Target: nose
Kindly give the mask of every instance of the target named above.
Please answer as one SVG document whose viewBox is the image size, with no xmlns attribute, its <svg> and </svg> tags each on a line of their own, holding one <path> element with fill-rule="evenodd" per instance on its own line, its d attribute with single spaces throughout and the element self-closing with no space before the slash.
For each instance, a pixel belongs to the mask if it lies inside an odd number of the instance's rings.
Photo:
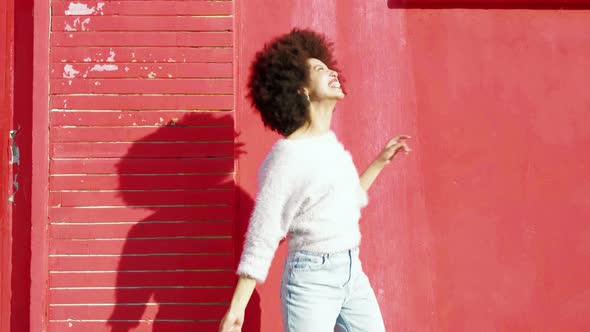
<svg viewBox="0 0 590 332">
<path fill-rule="evenodd" d="M 333 77 L 337 78 L 338 77 L 338 73 L 336 71 L 332 70 L 330 70 L 330 76 Z"/>
</svg>

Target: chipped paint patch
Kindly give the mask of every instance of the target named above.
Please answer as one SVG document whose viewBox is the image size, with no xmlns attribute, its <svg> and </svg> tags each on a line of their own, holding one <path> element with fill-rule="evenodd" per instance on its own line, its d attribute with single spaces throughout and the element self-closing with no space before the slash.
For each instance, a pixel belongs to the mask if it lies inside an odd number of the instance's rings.
<svg viewBox="0 0 590 332">
<path fill-rule="evenodd" d="M 65 31 L 77 31 L 75 27 L 73 27 L 66 23 L 65 27 Z"/>
<path fill-rule="evenodd" d="M 81 73 L 80 72 L 76 70 L 75 70 L 73 66 L 69 64 L 68 64 L 64 66 L 63 78 L 75 78 L 77 74 Z"/>
<path fill-rule="evenodd" d="M 8 164 L 13 164 L 20 165 L 20 151 L 18 146 L 17 146 L 15 138 L 19 131 L 20 130 L 11 130 L 9 134 L 11 141 L 12 139 L 11 150 L 11 159 Z"/>
<path fill-rule="evenodd" d="M 115 56 L 116 56 L 115 52 L 111 49 L 109 52 L 109 56 L 110 55 L 107 59 L 106 62 L 115 62 Z"/>
<path fill-rule="evenodd" d="M 10 203 L 14 203 L 15 196 L 19 189 L 18 176 L 18 174 L 14 174 L 13 185 L 13 191 L 12 195 L 8 198 L 8 200 Z"/>
<path fill-rule="evenodd" d="M 66 23 L 65 30 L 70 32 L 75 31 L 87 31 L 87 29 L 86 25 L 90 22 L 90 18 L 87 18 L 82 21 L 79 17 L 73 21 L 72 25 Z"/>
<path fill-rule="evenodd" d="M 69 16 L 76 15 L 91 15 L 95 13 L 95 7 L 89 8 L 87 4 L 77 3 L 71 2 L 69 5 L 68 9 L 65 11 L 65 15 Z"/>
<path fill-rule="evenodd" d="M 100 15 L 104 15 L 103 8 L 105 4 L 104 2 L 100 2 L 98 3 L 97 4 L 97 11 L 98 11 Z"/>
<path fill-rule="evenodd" d="M 88 57 L 82 60 L 85 62 L 92 62 L 92 58 Z"/>
<path fill-rule="evenodd" d="M 114 71 L 118 70 L 118 66 L 116 65 L 111 64 L 99 65 L 98 64 L 89 70 L 92 71 L 97 71 L 101 72 L 108 71 Z"/>
<path fill-rule="evenodd" d="M 129 72 L 130 68 L 128 67 L 126 67 L 124 68 L 125 72 Z"/>
<path fill-rule="evenodd" d="M 148 78 L 152 79 L 156 78 L 156 74 L 155 72 L 151 72 L 148 74 Z"/>
<path fill-rule="evenodd" d="M 87 24 L 89 24 L 91 20 L 90 18 L 88 18 L 84 19 L 81 23 L 81 30 L 83 31 L 87 31 Z"/>
</svg>

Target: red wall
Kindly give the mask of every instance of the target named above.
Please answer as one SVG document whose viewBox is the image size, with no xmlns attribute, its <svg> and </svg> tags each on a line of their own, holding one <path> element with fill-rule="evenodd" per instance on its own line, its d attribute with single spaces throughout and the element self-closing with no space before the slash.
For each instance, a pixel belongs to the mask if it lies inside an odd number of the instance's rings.
<svg viewBox="0 0 590 332">
<path fill-rule="evenodd" d="M 412 135 L 413 153 L 389 166 L 370 190 L 370 205 L 364 210 L 362 258 L 381 306 L 388 331 L 587 331 L 590 327 L 588 282 L 590 275 L 590 159 L 589 95 L 590 75 L 589 10 L 543 8 L 535 11 L 525 3 L 514 9 L 506 1 L 500 6 L 473 5 L 469 8 L 447 8 L 443 5 L 410 9 L 383 1 L 341 1 L 303 0 L 284 2 L 279 6 L 271 0 L 249 0 L 238 3 L 239 84 L 237 128 L 246 153 L 239 159 L 238 182 L 244 191 L 254 196 L 256 168 L 278 135 L 267 132 L 244 98 L 248 66 L 255 52 L 273 36 L 289 31 L 293 26 L 309 27 L 325 33 L 334 40 L 349 95 L 338 107 L 333 128 L 351 152 L 360 171 L 366 166 L 390 136 L 401 133 Z M 282 246 L 266 283 L 257 288 L 262 316 L 249 318 L 261 321 L 263 332 L 280 330 L 279 277 L 285 250 Z"/>
<path fill-rule="evenodd" d="M 11 281 L 11 239 L 10 204 L 9 199 L 11 192 L 10 151 L 10 142 L 9 135 L 12 123 L 13 105 L 13 89 L 12 85 L 13 71 L 13 55 L 14 45 L 13 41 L 14 25 L 14 7 L 12 1 L 0 0 L 0 20 L 2 28 L 0 34 L 0 54 L 1 58 L 0 67 L 0 189 L 0 304 L 0 332 L 9 332 L 10 315 Z"/>
</svg>

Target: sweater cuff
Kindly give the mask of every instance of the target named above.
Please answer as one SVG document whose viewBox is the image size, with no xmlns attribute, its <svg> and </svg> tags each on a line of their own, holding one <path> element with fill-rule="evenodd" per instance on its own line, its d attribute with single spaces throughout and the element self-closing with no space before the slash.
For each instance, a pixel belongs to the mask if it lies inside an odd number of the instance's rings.
<svg viewBox="0 0 590 332">
<path fill-rule="evenodd" d="M 248 258 L 243 256 L 240 262 L 236 272 L 237 275 L 245 275 L 256 280 L 259 283 L 264 283 L 267 276 L 269 267 L 259 261 L 257 263 L 256 260 L 252 258 Z"/>
</svg>

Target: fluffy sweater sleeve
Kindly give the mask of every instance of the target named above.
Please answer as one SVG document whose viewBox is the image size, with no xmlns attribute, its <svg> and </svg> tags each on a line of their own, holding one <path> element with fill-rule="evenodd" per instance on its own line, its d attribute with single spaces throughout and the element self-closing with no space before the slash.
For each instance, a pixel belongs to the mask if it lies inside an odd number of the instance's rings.
<svg viewBox="0 0 590 332">
<path fill-rule="evenodd" d="M 250 219 L 243 250 L 237 271 L 237 275 L 247 275 L 255 279 L 259 282 L 264 282 L 279 242 L 287 235 L 291 221 L 295 213 L 294 208 L 295 181 L 291 181 L 292 175 L 289 169 L 289 164 L 277 151 L 272 151 L 261 165 L 258 175 L 258 190 L 255 201 L 254 209 Z"/>
</svg>

